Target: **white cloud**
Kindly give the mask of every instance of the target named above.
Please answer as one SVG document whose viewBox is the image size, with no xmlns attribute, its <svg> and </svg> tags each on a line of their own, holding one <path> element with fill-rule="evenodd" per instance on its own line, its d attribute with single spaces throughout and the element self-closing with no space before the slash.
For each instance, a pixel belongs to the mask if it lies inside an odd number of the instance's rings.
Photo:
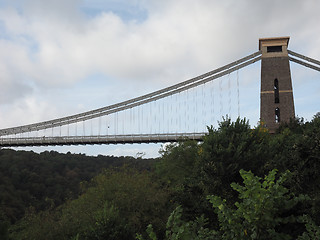
<svg viewBox="0 0 320 240">
<path fill-rule="evenodd" d="M 0 120 L 0 124 L 1 128 L 13 127 L 19 124 L 34 123 L 42 121 L 49 117 L 49 118 L 53 118 L 57 116 L 61 110 L 56 108 L 56 106 L 49 105 L 46 101 L 39 101 L 39 98 L 32 96 L 28 96 L 22 100 L 18 100 L 11 104 L 2 105 L 0 110 L 1 116 L 3 116 Z"/>
<path fill-rule="evenodd" d="M 118 16 L 110 12 L 103 13 L 91 18 L 87 18 L 77 10 L 81 1 L 54 1 L 46 2 L 35 0 L 25 3 L 22 13 L 14 9 L 4 9 L 1 13 L 1 18 L 4 22 L 9 36 L 13 36 L 15 44 L 29 54 L 29 58 L 24 59 L 25 66 L 16 66 L 15 71 L 22 72 L 39 84 L 50 85 L 62 85 L 82 80 L 92 73 L 98 71 L 118 79 L 142 80 L 156 78 L 159 74 L 162 78 L 190 76 L 209 69 L 213 66 L 218 66 L 241 56 L 245 53 L 256 50 L 258 36 L 289 35 L 293 34 L 298 40 L 300 31 L 307 36 L 311 35 L 304 28 L 313 29 L 312 34 L 316 35 L 315 31 L 319 18 L 314 5 L 320 6 L 316 1 L 303 2 L 299 1 L 230 1 L 226 2 L 216 1 L 165 1 L 160 4 L 153 2 L 147 6 L 149 13 L 148 18 L 142 23 L 133 21 L 125 22 Z M 318 47 L 311 39 L 303 39 L 311 42 L 312 46 Z M 16 51 L 12 51 L 14 57 Z"/>
</svg>

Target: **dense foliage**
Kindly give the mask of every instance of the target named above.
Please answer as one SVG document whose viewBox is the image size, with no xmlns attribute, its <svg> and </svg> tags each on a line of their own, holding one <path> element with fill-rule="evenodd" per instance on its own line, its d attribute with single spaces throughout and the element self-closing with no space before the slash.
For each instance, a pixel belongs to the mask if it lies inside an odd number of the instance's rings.
<svg viewBox="0 0 320 240">
<path fill-rule="evenodd" d="M 104 239 L 108 237 L 111 239 L 131 239 L 134 235 L 135 231 L 143 231 L 145 226 L 150 222 L 159 227 L 165 219 L 164 217 L 168 214 L 166 206 L 167 198 L 167 193 L 161 190 L 158 184 L 154 183 L 150 177 L 146 172 L 139 172 L 125 167 L 120 171 L 106 170 L 88 183 L 87 190 L 77 199 L 66 203 L 53 211 L 48 210 L 39 214 L 29 214 L 21 223 L 16 225 L 12 230 L 12 239 L 45 239 L 66 239 L 71 239 L 77 237 L 81 239 Z M 20 230 L 22 226 L 23 231 Z"/>
<path fill-rule="evenodd" d="M 84 181 L 88 181 L 101 172 L 102 168 L 117 167 L 125 164 L 134 166 L 141 169 L 150 169 L 152 160 L 146 160 L 140 161 L 131 157 L 98 156 L 96 157 L 87 156 L 83 154 L 70 154 L 72 153 L 63 154 L 53 151 L 49 152 L 47 151 L 40 154 L 24 151 L 16 151 L 8 149 L 1 149 L 0 154 L 0 217 L 5 218 L 13 223 L 22 217 L 27 209 L 34 211 L 44 210 L 48 208 L 52 208 L 61 204 L 67 200 L 76 198 L 80 193 L 80 183 Z"/>
<path fill-rule="evenodd" d="M 171 240 L 209 240 L 214 239 L 227 240 L 234 239 L 238 240 L 253 239 L 261 240 L 278 239 L 291 239 L 295 235 L 292 231 L 294 226 L 299 223 L 304 224 L 306 229 L 304 233 L 296 238 L 300 240 L 315 239 L 320 239 L 320 228 L 307 215 L 297 216 L 293 208 L 299 203 L 309 199 L 307 196 L 303 195 L 296 196 L 287 188 L 283 186 L 290 171 L 284 173 L 276 180 L 276 170 L 271 171 L 262 179 L 256 176 L 250 171 L 240 170 L 240 174 L 243 179 L 244 186 L 236 183 L 231 184 L 231 187 L 239 193 L 239 202 L 236 202 L 234 207 L 229 207 L 226 200 L 218 196 L 210 195 L 207 198 L 213 206 L 218 216 L 219 228 L 215 229 L 211 229 L 207 228 L 207 219 L 202 216 L 192 221 L 186 221 L 182 219 L 182 209 L 180 205 L 173 211 L 168 219 L 166 227 L 166 239 Z M 153 229 L 152 223 L 147 228 L 148 237 L 152 240 L 158 240 L 157 236 Z M 143 240 L 143 236 L 138 234 L 136 239 Z M 289 228 L 290 232 L 286 232 Z"/>
<path fill-rule="evenodd" d="M 34 197 L 29 203 L 45 203 L 35 210 L 44 210 L 39 212 L 29 208 L 24 217 L 10 226 L 7 221 L 0 224 L 0 235 L 5 239 L 136 239 L 228 239 L 315 239 L 319 236 L 320 212 L 320 127 L 320 114 L 316 114 L 312 121 L 304 123 L 303 119 L 296 119 L 287 124 L 281 126 L 276 134 L 270 134 L 262 125 L 252 129 L 246 120 L 238 119 L 233 123 L 229 118 L 219 124 L 219 128 L 208 127 L 208 133 L 201 143 L 188 141 L 167 145 L 161 150 L 161 156 L 152 168 L 148 161 L 136 171 L 131 165 L 123 167 L 98 166 L 108 168 L 98 175 L 93 170 L 91 176 L 72 183 L 80 174 L 68 174 L 68 181 L 72 185 L 59 185 L 64 181 L 56 179 L 58 191 L 52 190 L 46 185 L 47 177 L 38 182 L 34 182 L 32 177 L 26 178 L 15 178 L 13 174 L 5 178 L 2 174 L 6 171 L 12 173 L 10 162 L 1 169 L 2 178 L 12 190 L 5 194 L 12 196 L 12 202 L 25 198 L 20 196 L 24 190 Z M 40 153 L 39 160 L 46 161 L 52 170 L 42 169 L 39 173 L 52 177 L 53 172 L 61 172 L 55 176 L 67 177 L 66 172 L 75 171 L 75 165 L 67 165 L 77 161 L 81 162 L 82 155 L 71 155 L 59 155 L 66 160 L 59 170 L 54 170 L 54 164 L 63 164 L 50 161 Z M 1 196 L 2 209 L 6 209 L 8 201 L 3 201 Z M 6 211 L 0 217 L 11 216 Z M 17 171 L 19 175 L 26 166 Z M 25 152 L 24 158 L 32 153 Z M 21 165 L 29 163 L 25 159 Z M 39 187 L 35 192 L 32 187 Z M 45 184 L 42 191 L 40 185 Z M 27 204 L 23 204 L 24 211 Z"/>
</svg>

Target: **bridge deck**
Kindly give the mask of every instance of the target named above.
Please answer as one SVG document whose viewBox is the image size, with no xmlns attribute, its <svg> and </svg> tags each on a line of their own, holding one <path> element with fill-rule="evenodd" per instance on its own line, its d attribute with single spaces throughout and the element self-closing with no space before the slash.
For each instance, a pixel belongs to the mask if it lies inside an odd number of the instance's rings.
<svg viewBox="0 0 320 240">
<path fill-rule="evenodd" d="M 69 136 L 47 137 L 12 138 L 0 138 L 0 147 L 14 147 L 37 146 L 46 146 L 69 145 L 83 145 L 106 144 L 145 143 L 155 143 L 174 142 L 181 141 L 189 139 L 192 140 L 201 141 L 205 133 L 168 133 L 164 134 L 143 134 L 121 135 L 112 135 L 90 136 Z"/>
</svg>

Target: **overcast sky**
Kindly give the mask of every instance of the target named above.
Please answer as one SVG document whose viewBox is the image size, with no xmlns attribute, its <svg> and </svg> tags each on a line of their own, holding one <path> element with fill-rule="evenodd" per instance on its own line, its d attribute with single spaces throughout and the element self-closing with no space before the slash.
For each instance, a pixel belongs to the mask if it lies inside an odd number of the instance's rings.
<svg viewBox="0 0 320 240">
<path fill-rule="evenodd" d="M 261 0 L 228 0 L 224 1 L 212 0 L 58 0 L 51 1 L 35 0 L 0 0 L 0 128 L 8 127 L 37 122 L 102 107 L 162 88 L 214 69 L 258 50 L 258 39 L 262 37 L 290 36 L 289 49 L 316 59 L 320 59 L 320 0 Z M 291 67 L 297 116 L 310 120 L 314 114 L 320 110 L 320 73 L 292 63 Z M 138 152 L 145 152 L 147 156 L 155 156 L 160 145 L 129 145 L 94 147 L 63 147 L 61 151 L 83 152 L 90 154 L 134 155 Z M 240 84 L 259 86 L 260 72 L 260 63 L 247 72 L 240 73 Z M 255 125 L 259 116 L 259 89 L 255 88 L 255 92 L 243 92 L 242 96 L 255 95 L 256 109 L 247 115 L 251 124 Z M 247 103 L 242 102 L 242 110 Z"/>
</svg>

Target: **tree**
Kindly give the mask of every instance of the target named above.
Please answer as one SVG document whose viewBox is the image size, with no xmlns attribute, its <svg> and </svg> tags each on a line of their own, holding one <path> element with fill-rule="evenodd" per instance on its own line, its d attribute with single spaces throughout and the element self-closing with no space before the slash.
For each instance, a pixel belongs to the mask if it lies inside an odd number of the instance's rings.
<svg viewBox="0 0 320 240">
<path fill-rule="evenodd" d="M 199 146 L 197 142 L 189 140 L 190 141 L 183 141 L 176 143 L 167 145 L 166 147 L 160 150 L 161 159 L 156 165 L 156 172 L 159 177 L 167 184 L 173 187 L 180 188 L 185 182 L 187 178 L 192 178 L 195 172 L 195 168 L 198 157 Z"/>
<path fill-rule="evenodd" d="M 153 181 L 148 172 L 139 172 L 133 169 L 124 167 L 124 168 L 114 170 L 110 169 L 106 170 L 84 186 L 84 193 L 75 200 L 69 201 L 57 208 L 50 211 L 45 211 L 38 213 L 32 213 L 27 216 L 21 221 L 13 226 L 11 237 L 14 239 L 57 239 L 61 240 L 74 238 L 83 239 L 115 239 L 134 239 L 136 231 L 142 231 L 150 222 L 157 226 L 155 230 L 158 232 L 164 228 L 164 223 L 171 210 L 167 205 L 167 194 L 166 189 L 161 189 L 159 185 Z"/>
<path fill-rule="evenodd" d="M 282 174 L 276 179 L 277 170 L 272 170 L 263 179 L 254 175 L 251 171 L 240 170 L 240 174 L 243 179 L 243 185 L 236 183 L 232 183 L 231 187 L 239 193 L 238 200 L 233 207 L 229 207 L 226 200 L 214 195 L 209 195 L 207 198 L 210 202 L 218 215 L 219 229 L 211 229 L 207 228 L 207 221 L 203 216 L 193 221 L 186 221 L 182 219 L 182 208 L 179 206 L 174 210 L 167 221 L 166 240 L 183 240 L 188 239 L 207 240 L 211 239 L 228 240 L 252 240 L 256 239 L 260 240 L 279 239 L 297 239 L 302 240 L 319 239 L 320 235 L 320 228 L 307 215 L 295 215 L 294 207 L 299 203 L 310 199 L 304 195 L 295 196 L 284 184 L 290 174 L 288 171 Z M 148 225 L 147 232 L 150 240 L 157 240 L 157 237 L 153 229 L 152 225 Z M 300 223 L 305 223 L 305 232 L 295 232 L 295 226 Z M 143 240 L 142 235 L 137 235 L 137 239 Z"/>
<path fill-rule="evenodd" d="M 7 218 L 3 212 L 3 211 L 0 205 L 0 239 L 5 240 L 9 239 L 8 231 L 9 225 L 9 220 L 8 222 Z"/>
<path fill-rule="evenodd" d="M 266 239 L 293 239 L 295 232 L 293 227 L 290 234 L 285 232 L 287 225 L 298 222 L 300 216 L 296 216 L 290 211 L 300 202 L 309 199 L 304 195 L 294 196 L 283 184 L 288 177 L 289 172 L 283 173 L 276 181 L 276 170 L 272 170 L 263 180 L 259 177 L 253 175 L 251 171 L 240 170 L 240 174 L 243 179 L 244 187 L 236 183 L 231 184 L 231 187 L 239 193 L 239 198 L 240 202 L 235 202 L 235 209 L 228 207 L 227 201 L 217 196 L 208 196 L 209 201 L 211 202 L 217 213 L 220 225 L 219 233 L 220 232 L 221 239 L 257 239 L 261 240 Z"/>
<path fill-rule="evenodd" d="M 192 221 L 186 221 L 182 219 L 183 208 L 179 205 L 170 215 L 167 222 L 166 226 L 166 230 L 165 239 L 170 240 L 211 240 L 215 239 L 216 232 L 214 230 L 210 230 L 206 227 L 207 223 L 207 219 L 204 218 L 204 216 L 199 217 Z M 148 233 L 148 237 L 152 240 L 158 240 L 156 233 L 154 232 L 152 224 L 149 224 L 146 231 Z M 144 239 L 141 234 L 137 234 L 136 239 L 138 240 L 142 240 Z"/>
<path fill-rule="evenodd" d="M 236 199 L 236 194 L 229 189 L 231 182 L 240 182 L 241 178 L 239 174 L 239 169 L 251 170 L 261 175 L 264 171 L 264 166 L 272 153 L 269 148 L 268 142 L 270 137 L 266 129 L 260 126 L 252 130 L 247 120 L 238 118 L 234 123 L 228 118 L 224 121 L 219 123 L 219 128 L 215 130 L 212 126 L 208 128 L 208 133 L 200 144 L 190 141 L 169 145 L 162 152 L 162 157 L 157 167 L 158 177 L 168 184 L 171 191 L 173 202 L 183 207 L 186 219 L 190 220 L 202 214 L 209 218 L 209 221 L 212 226 L 216 225 L 217 220 L 214 216 L 212 208 L 206 199 L 207 195 L 215 193 L 225 198 L 232 199 Z"/>
<path fill-rule="evenodd" d="M 250 170 L 258 174 L 264 174 L 264 166 L 272 154 L 269 148 L 268 142 L 270 137 L 266 129 L 260 126 L 252 130 L 247 120 L 238 118 L 235 122 L 231 122 L 231 118 L 219 123 L 219 128 L 215 129 L 212 127 L 208 129 L 209 133 L 204 138 L 198 167 L 199 171 L 198 175 L 202 177 L 203 184 L 207 194 L 218 194 L 229 199 L 235 196 L 233 192 L 229 190 L 229 187 L 232 182 L 241 182 L 241 178 L 239 174 L 240 169 Z"/>
</svg>

